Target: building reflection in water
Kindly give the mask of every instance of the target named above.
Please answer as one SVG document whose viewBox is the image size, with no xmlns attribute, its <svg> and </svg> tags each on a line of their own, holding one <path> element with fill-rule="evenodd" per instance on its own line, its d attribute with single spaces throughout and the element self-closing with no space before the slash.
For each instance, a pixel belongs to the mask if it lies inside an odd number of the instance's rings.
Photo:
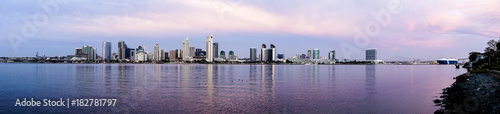
<svg viewBox="0 0 500 114">
<path fill-rule="evenodd" d="M 375 96 L 377 94 L 376 85 L 376 66 L 378 65 L 366 65 L 365 68 L 366 78 L 365 82 L 365 86 L 366 94 L 367 94 L 364 100 L 366 105 L 368 106 L 372 106 L 372 107 L 365 107 L 367 108 L 371 108 L 372 110 L 372 111 L 376 110 L 376 107 L 373 107 L 373 106 L 377 106 L 376 104 L 377 102 Z M 369 112 L 371 113 L 375 113 L 376 112 Z"/>
<path fill-rule="evenodd" d="M 269 98 L 267 102 L 270 103 L 272 103 L 274 99 L 275 94 L 274 94 L 275 76 L 275 65 L 262 65 L 261 71 L 262 75 L 261 80 L 262 86 L 261 84 L 262 92 L 263 94 L 269 96 L 264 98 Z"/>
<path fill-rule="evenodd" d="M 118 86 L 118 91 L 117 89 L 118 94 L 122 94 L 129 95 L 133 87 L 132 83 L 133 83 L 132 77 L 133 78 L 135 78 L 131 75 L 133 75 L 132 71 L 136 70 L 135 69 L 133 66 L 122 64 L 121 63 L 118 67 L 118 80 L 117 78 Z"/>
<path fill-rule="evenodd" d="M 113 87 L 112 76 L 112 69 L 111 65 L 103 65 L 102 68 L 102 83 L 104 87 L 105 90 L 103 91 L 107 94 L 110 94 L 108 93 L 113 92 L 112 85 Z"/>
<path fill-rule="evenodd" d="M 82 94 L 87 93 L 96 93 L 98 88 L 96 88 L 95 81 L 95 74 L 97 69 L 95 67 L 97 66 L 93 65 L 76 65 L 76 75 L 75 73 L 76 84 L 75 84 L 77 92 L 81 92 Z M 85 86 L 80 86 L 82 85 L 87 85 Z"/>
<path fill-rule="evenodd" d="M 215 103 L 214 102 L 214 89 L 213 72 L 214 68 L 213 70 L 214 65 L 212 64 L 207 64 L 206 73 L 207 82 L 206 83 L 207 95 L 207 99 L 206 103 L 207 103 L 209 107 L 214 107 Z M 208 113 L 210 113 L 209 111 Z"/>
<path fill-rule="evenodd" d="M 328 80 L 329 78 L 328 82 L 329 81 L 328 83 L 332 85 L 330 86 L 328 86 L 333 92 L 336 86 L 335 85 L 335 69 L 336 65 L 329 65 Z"/>
</svg>

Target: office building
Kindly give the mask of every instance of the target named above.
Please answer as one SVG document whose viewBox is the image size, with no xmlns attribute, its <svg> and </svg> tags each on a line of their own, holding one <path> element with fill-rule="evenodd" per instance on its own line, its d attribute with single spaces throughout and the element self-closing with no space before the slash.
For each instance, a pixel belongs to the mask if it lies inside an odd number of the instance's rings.
<svg viewBox="0 0 500 114">
<path fill-rule="evenodd" d="M 277 59 L 284 59 L 284 54 L 283 53 L 279 53 L 278 55 L 277 53 Z"/>
<path fill-rule="evenodd" d="M 257 52 L 256 54 L 256 49 L 257 48 L 253 47 L 251 48 L 250 49 L 250 61 L 256 61 L 257 59 L 257 54 L 256 56 Z"/>
<path fill-rule="evenodd" d="M 202 49 L 198 48 L 196 48 L 195 52 L 195 56 L 200 56 L 200 54 L 202 51 Z"/>
<path fill-rule="evenodd" d="M 127 59 L 127 50 L 128 50 L 127 46 L 124 41 L 119 41 L 118 44 L 118 58 L 116 59 L 122 60 Z"/>
<path fill-rule="evenodd" d="M 85 57 L 87 56 L 83 54 L 83 52 L 82 48 L 76 48 L 75 51 L 75 57 Z"/>
<path fill-rule="evenodd" d="M 377 60 L 377 49 L 375 48 L 371 49 L 367 49 L 365 54 L 366 56 L 366 60 L 370 61 L 371 60 Z"/>
<path fill-rule="evenodd" d="M 330 51 L 328 55 L 329 55 L 328 58 L 330 60 L 335 60 L 335 50 L 331 50 L 333 51 Z"/>
<path fill-rule="evenodd" d="M 160 53 L 160 61 L 165 60 L 166 56 L 165 55 L 165 50 L 163 49 L 161 49 L 159 55 Z"/>
<path fill-rule="evenodd" d="M 97 57 L 96 53 L 96 49 L 95 48 L 94 49 L 92 45 L 86 45 L 88 46 L 84 46 L 83 45 L 82 50 L 83 55 L 87 55 L 84 57 L 88 59 L 86 60 L 95 60 Z"/>
<path fill-rule="evenodd" d="M 176 59 L 177 56 L 176 53 L 177 55 L 176 50 L 170 50 L 169 55 L 170 53 L 169 58 L 171 61 Z"/>
<path fill-rule="evenodd" d="M 135 59 L 136 51 L 136 50 L 132 48 L 128 48 L 129 51 L 127 52 L 129 53 L 128 56 L 129 56 L 128 59 L 130 60 L 134 60 Z"/>
<path fill-rule="evenodd" d="M 176 53 L 176 57 L 177 55 L 176 59 L 182 59 L 182 50 L 180 49 L 176 49 L 175 51 Z"/>
<path fill-rule="evenodd" d="M 214 58 L 219 58 L 219 55 L 218 52 L 219 54 L 218 49 L 218 44 L 219 46 L 218 42 L 214 42 L 213 45 L 214 54 Z"/>
<path fill-rule="evenodd" d="M 190 50 L 190 46 L 188 45 L 190 45 L 190 41 L 189 41 L 188 37 L 186 37 L 183 42 L 183 45 L 182 52 L 183 50 L 182 55 L 182 60 L 186 61 L 191 59 L 191 55 L 189 54 L 191 54 Z"/>
<path fill-rule="evenodd" d="M 152 61 L 160 61 L 161 59 L 161 54 L 162 56 L 159 44 L 155 44 L 154 48 L 153 53 Z"/>
<path fill-rule="evenodd" d="M 276 47 L 272 44 L 270 44 L 271 51 L 271 55 L 272 61 L 276 61 L 276 48 L 275 50 Z"/>
<path fill-rule="evenodd" d="M 195 55 L 196 51 L 195 52 L 196 48 L 194 47 L 189 47 L 189 50 L 190 54 L 189 54 L 192 59 Z"/>
<path fill-rule="evenodd" d="M 313 55 L 312 59 L 320 59 L 320 54 L 319 49 L 313 49 L 312 53 L 313 53 L 312 57 Z"/>
<path fill-rule="evenodd" d="M 107 61 L 111 60 L 111 49 L 112 45 L 111 47 L 111 42 L 103 41 L 102 52 L 102 56 L 103 60 L 102 58 L 103 61 Z"/>
<path fill-rule="evenodd" d="M 136 49 L 136 51 L 135 60 L 141 62 L 146 61 L 147 57 L 147 56 L 145 52 L 143 47 L 142 46 L 138 46 Z"/>
<path fill-rule="evenodd" d="M 310 48 L 307 52 L 307 58 L 312 58 L 310 59 L 314 58 L 312 56 L 312 50 Z"/>
<path fill-rule="evenodd" d="M 226 59 L 225 52 L 226 51 L 221 51 L 220 53 L 220 57 L 224 59 Z"/>
<path fill-rule="evenodd" d="M 206 60 L 207 62 L 211 62 L 215 59 L 213 59 L 214 55 L 213 44 L 213 37 L 211 33 L 210 36 L 207 37 L 206 46 Z"/>
<path fill-rule="evenodd" d="M 228 59 L 231 60 L 236 60 L 236 58 L 233 51 L 229 51 Z"/>
</svg>

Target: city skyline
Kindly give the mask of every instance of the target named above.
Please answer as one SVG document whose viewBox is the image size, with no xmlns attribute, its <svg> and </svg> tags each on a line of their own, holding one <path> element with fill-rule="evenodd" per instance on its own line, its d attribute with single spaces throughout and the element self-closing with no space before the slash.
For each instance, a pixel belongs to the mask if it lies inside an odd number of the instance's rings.
<svg viewBox="0 0 500 114">
<path fill-rule="evenodd" d="M 102 41 L 108 41 L 115 45 L 119 40 L 127 41 L 128 47 L 143 46 L 151 47 L 155 44 L 161 44 L 165 50 L 181 49 L 182 45 L 178 43 L 187 35 L 192 39 L 190 44 L 198 48 L 206 47 L 204 39 L 208 33 L 214 33 L 219 50 L 234 51 L 236 56 L 244 58 L 249 57 L 248 48 L 271 43 L 279 47 L 278 53 L 283 53 L 287 56 L 298 54 L 307 54 L 307 49 L 317 48 L 323 52 L 319 55 L 327 58 L 329 50 L 336 50 L 336 59 L 348 58 L 354 60 L 361 60 L 365 59 L 364 50 L 370 48 L 378 48 L 378 59 L 385 60 L 397 57 L 402 57 L 425 60 L 434 60 L 441 57 L 466 58 L 471 51 L 483 51 L 485 42 L 491 39 L 497 39 L 499 35 L 500 24 L 496 15 L 500 12 L 496 6 L 500 1 L 421 1 L 417 2 L 403 0 L 395 1 L 290 1 L 285 3 L 277 1 L 235 1 L 224 0 L 220 1 L 128 1 L 120 2 L 98 1 L 71 1 L 55 4 L 59 9 L 51 15 L 42 23 L 33 23 L 37 31 L 29 38 L 25 38 L 22 32 L 26 19 L 29 23 L 34 16 L 42 17 L 45 12 L 43 2 L 31 1 L 6 1 L 1 5 L 4 10 L 0 11 L 4 21 L 0 23 L 1 32 L 5 42 L 0 42 L 0 56 L 13 57 L 34 56 L 38 51 L 40 55 L 55 56 L 64 56 L 74 53 L 74 48 L 85 45 L 93 45 L 99 55 L 102 51 Z M 364 31 L 365 25 L 369 25 L 380 20 L 384 22 L 377 35 L 371 34 L 366 45 L 360 46 L 354 41 L 357 36 L 357 27 Z M 384 20 L 390 3 L 400 5 L 401 11 L 389 13 L 390 21 Z M 358 52 L 347 54 L 343 51 L 344 44 L 358 48 Z M 15 42 L 20 39 L 10 37 L 9 32 L 24 38 L 21 43 Z M 439 4 L 451 4 L 443 7 Z M 111 51 L 116 52 L 114 45 Z"/>
</svg>

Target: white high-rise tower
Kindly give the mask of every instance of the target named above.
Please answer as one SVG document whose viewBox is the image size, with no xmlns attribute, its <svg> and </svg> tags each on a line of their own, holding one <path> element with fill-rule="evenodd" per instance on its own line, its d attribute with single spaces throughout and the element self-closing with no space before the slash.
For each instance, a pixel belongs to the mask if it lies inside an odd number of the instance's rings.
<svg viewBox="0 0 500 114">
<path fill-rule="evenodd" d="M 207 37 L 206 46 L 206 61 L 208 62 L 212 62 L 213 60 L 214 55 L 213 44 L 213 38 L 211 33 L 210 36 Z"/>
<path fill-rule="evenodd" d="M 183 50 L 182 57 L 184 61 L 191 59 L 192 54 L 191 56 L 191 54 L 189 44 L 190 46 L 190 42 L 188 38 L 188 37 L 186 37 L 183 42 L 183 47 L 182 52 Z"/>
<path fill-rule="evenodd" d="M 160 55 L 161 51 L 159 45 L 160 44 L 156 44 L 154 47 L 153 58 L 154 61 L 160 61 L 161 59 L 161 53 Z"/>
</svg>

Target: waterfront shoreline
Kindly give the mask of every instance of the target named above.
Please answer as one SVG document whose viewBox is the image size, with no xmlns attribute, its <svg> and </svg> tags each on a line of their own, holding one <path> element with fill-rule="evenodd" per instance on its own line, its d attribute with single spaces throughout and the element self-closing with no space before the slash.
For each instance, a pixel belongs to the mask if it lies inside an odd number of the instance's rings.
<svg viewBox="0 0 500 114">
<path fill-rule="evenodd" d="M 442 107 L 434 112 L 437 113 L 500 113 L 500 71 L 492 70 L 488 70 L 487 73 L 479 73 L 479 74 L 467 72 L 454 78 L 455 82 L 451 86 L 444 89 L 439 99 L 434 100 L 435 105 Z"/>
</svg>

